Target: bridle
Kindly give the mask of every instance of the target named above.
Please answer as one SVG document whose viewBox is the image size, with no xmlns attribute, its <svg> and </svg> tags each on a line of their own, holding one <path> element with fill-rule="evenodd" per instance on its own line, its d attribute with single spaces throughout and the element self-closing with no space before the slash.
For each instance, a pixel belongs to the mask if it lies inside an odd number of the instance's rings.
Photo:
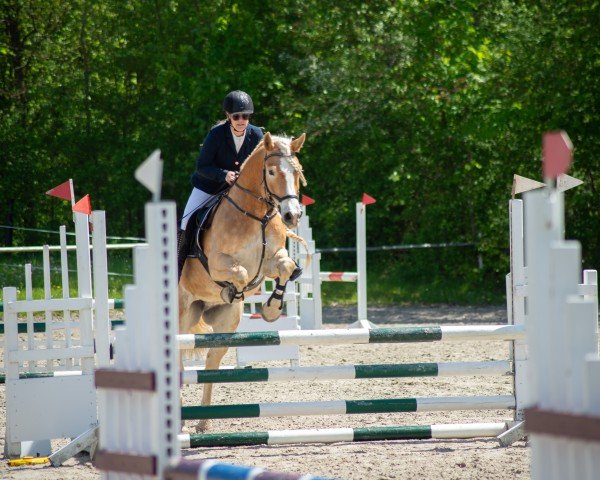
<svg viewBox="0 0 600 480">
<path fill-rule="evenodd" d="M 267 206 L 267 212 L 261 217 L 253 213 L 246 210 L 239 205 L 229 196 L 229 192 L 224 194 L 224 198 L 234 207 L 245 216 L 257 221 L 261 224 L 262 242 L 262 250 L 260 258 L 260 262 L 256 274 L 252 280 L 243 290 L 238 292 L 232 284 L 226 282 L 214 281 L 219 285 L 225 288 L 232 288 L 235 290 L 234 295 L 234 299 L 243 299 L 243 294 L 259 285 L 265 277 L 260 275 L 265 256 L 267 243 L 266 238 L 266 229 L 270 221 L 279 213 L 279 208 L 282 202 L 287 199 L 298 199 L 298 194 L 285 195 L 280 197 L 270 190 L 266 179 L 266 161 L 272 157 L 280 157 L 283 159 L 293 159 L 295 155 L 287 155 L 280 152 L 272 152 L 264 155 L 263 164 L 263 175 L 262 184 L 266 195 L 258 195 L 251 190 L 240 185 L 236 180 L 233 186 L 256 199 Z M 209 275 L 208 265 L 208 261 L 199 257 Z M 199 238 L 196 238 L 197 244 L 200 246 Z"/>
<path fill-rule="evenodd" d="M 266 190 L 270 197 L 274 198 L 280 203 L 287 199 L 299 199 L 298 194 L 291 195 L 287 195 L 280 197 L 275 194 L 269 190 L 268 185 L 266 179 L 266 162 L 268 158 L 275 157 L 279 157 L 283 159 L 287 159 L 292 160 L 294 157 L 294 155 L 286 155 L 280 152 L 272 152 L 264 157 L 263 179 L 263 183 Z"/>
<path fill-rule="evenodd" d="M 279 157 L 290 160 L 294 158 L 294 155 L 287 155 L 280 152 L 273 152 L 265 155 L 263 161 L 263 175 L 262 184 L 266 192 L 265 196 L 258 195 L 249 189 L 240 185 L 237 181 L 232 185 L 238 188 L 247 194 L 258 200 L 273 209 L 279 206 L 285 199 L 299 199 L 298 195 L 294 194 L 282 196 L 277 195 L 269 189 L 266 179 L 266 170 L 267 172 L 266 161 L 272 157 Z M 226 199 L 240 211 L 245 215 L 260 221 L 260 219 L 251 213 L 244 210 L 238 205 L 226 194 Z M 273 201 L 273 199 L 277 200 L 277 203 Z"/>
</svg>

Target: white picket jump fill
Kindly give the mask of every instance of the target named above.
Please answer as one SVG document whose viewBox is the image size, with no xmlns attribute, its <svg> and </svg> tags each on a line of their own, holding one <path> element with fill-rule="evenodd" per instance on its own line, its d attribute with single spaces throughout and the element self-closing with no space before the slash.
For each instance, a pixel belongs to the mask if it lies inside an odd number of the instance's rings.
<svg viewBox="0 0 600 480">
<path fill-rule="evenodd" d="M 51 298 L 49 249 L 44 248 L 44 300 L 31 300 L 31 269 L 26 267 L 26 300 L 17 300 L 15 287 L 4 287 L 5 365 L 6 375 L 5 380 L 7 405 L 5 447 L 5 454 L 10 457 L 27 455 L 46 456 L 50 454 L 50 439 L 75 437 L 92 426 L 97 422 L 96 401 L 93 375 L 95 360 L 108 362 L 108 317 L 96 316 L 94 323 L 91 275 L 92 268 L 89 245 L 88 216 L 77 212 L 75 216 L 77 251 L 78 297 L 69 299 L 64 228 L 61 228 L 61 267 L 63 291 L 62 298 Z M 94 256 L 93 270 L 107 283 L 106 251 L 99 247 Z M 44 312 L 46 331 L 34 333 L 33 312 Z M 94 212 L 93 217 L 96 222 L 95 236 L 104 237 L 104 212 Z M 27 319 L 27 331 L 25 340 L 20 340 L 18 331 L 19 317 L 25 313 Z M 24 371 L 49 374 L 40 378 L 19 378 Z M 80 375 L 60 374 L 75 368 L 80 368 Z M 94 346 L 102 345 L 103 335 L 106 348 L 96 354 Z M 73 321 L 72 312 L 78 312 L 79 320 Z M 55 321 L 56 314 L 62 314 L 64 319 Z"/>
<path fill-rule="evenodd" d="M 158 478 L 166 467 L 179 459 L 180 449 L 177 436 L 180 425 L 179 390 L 179 362 L 177 348 L 172 347 L 178 328 L 176 249 L 176 210 L 174 202 L 156 202 L 147 204 L 145 217 L 148 246 L 137 248 L 134 254 L 134 271 L 136 282 L 125 289 L 125 306 L 127 327 L 117 329 L 117 344 L 128 346 L 117 353 L 114 369 L 98 369 L 96 376 L 98 390 L 100 434 L 96 464 L 103 472 L 103 478 L 112 478 L 116 471 L 123 473 L 122 478 L 140 478 L 136 475 L 144 474 L 151 478 Z M 125 451 L 136 455 L 138 470 L 127 470 L 121 457 Z M 143 381 L 136 384 L 137 377 Z"/>
<path fill-rule="evenodd" d="M 306 269 L 306 253 L 301 245 L 291 240 L 288 243 L 288 251 L 291 257 L 298 263 L 305 267 L 302 276 L 296 280 L 297 289 L 299 294 L 300 327 L 304 329 L 318 329 L 322 328 L 322 314 L 321 293 L 320 270 L 320 261 L 321 255 L 315 251 L 316 247 L 312 235 L 312 229 L 309 224 L 309 218 L 307 214 L 306 208 L 303 204 L 302 208 L 303 214 L 300 218 L 296 233 L 303 238 L 307 242 L 308 248 L 308 252 L 311 256 L 311 264 Z"/>
<path fill-rule="evenodd" d="M 507 276 L 507 308 L 509 323 L 517 325 L 525 325 L 527 317 L 526 301 L 530 292 L 528 273 L 529 269 L 525 260 L 526 237 L 525 230 L 526 223 L 524 216 L 523 200 L 514 199 L 509 201 L 510 253 L 510 272 Z M 515 388 L 519 405 L 517 411 L 521 412 L 524 404 L 528 401 L 527 358 L 527 340 L 515 340 L 512 356 L 515 362 Z M 587 299 L 591 300 L 597 311 L 598 305 L 598 289 L 597 272 L 593 270 L 584 270 L 583 275 L 583 283 L 579 283 L 573 293 Z"/>
<path fill-rule="evenodd" d="M 361 202 L 357 202 L 355 211 L 356 217 L 356 238 L 357 252 L 356 256 L 357 272 L 324 272 L 320 271 L 321 254 L 315 252 L 315 243 L 312 236 L 312 232 L 305 206 L 302 206 L 303 213 L 298 226 L 297 233 L 307 241 L 312 259 L 310 268 L 306 269 L 301 277 L 297 280 L 300 297 L 300 313 L 301 329 L 322 329 L 321 283 L 325 281 L 340 282 L 352 282 L 357 284 L 357 324 L 361 321 L 367 321 L 367 288 L 366 223 L 366 205 Z M 306 257 L 300 246 L 290 240 L 288 249 L 292 257 L 298 262 L 303 262 Z"/>
<path fill-rule="evenodd" d="M 580 249 L 578 242 L 564 240 L 564 202 L 562 193 L 552 188 L 525 194 L 527 279 L 530 284 L 527 297 L 528 313 L 525 317 L 527 325 L 529 348 L 529 393 L 525 412 L 526 428 L 529 432 L 532 448 L 532 479 L 559 479 L 568 478 L 595 479 L 600 468 L 600 408 L 600 361 L 598 353 L 598 306 L 593 287 L 581 288 Z M 596 275 L 590 272 L 584 275 L 584 281 L 594 282 Z"/>
</svg>

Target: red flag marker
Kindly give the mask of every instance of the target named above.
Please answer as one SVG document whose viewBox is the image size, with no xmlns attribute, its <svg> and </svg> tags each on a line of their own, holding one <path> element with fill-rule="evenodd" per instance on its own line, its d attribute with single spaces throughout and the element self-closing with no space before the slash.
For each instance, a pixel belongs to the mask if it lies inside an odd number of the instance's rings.
<svg viewBox="0 0 600 480">
<path fill-rule="evenodd" d="M 72 185 L 72 181 L 70 179 L 57 186 L 46 192 L 46 194 L 52 196 L 60 198 L 66 200 L 72 201 L 73 197 Z"/>
<path fill-rule="evenodd" d="M 302 194 L 301 199 L 301 204 L 305 206 L 307 206 L 311 205 L 315 203 L 315 200 L 312 198 L 306 195 Z"/>
<path fill-rule="evenodd" d="M 376 203 L 376 199 L 372 197 L 366 193 L 363 193 L 362 199 L 361 201 L 365 206 L 368 205 L 375 203 Z"/>
<path fill-rule="evenodd" d="M 91 215 L 92 210 L 91 209 L 91 204 L 89 194 L 86 194 L 83 198 L 78 201 L 72 208 L 73 212 L 77 212 L 86 214 L 87 215 Z"/>
<path fill-rule="evenodd" d="M 558 176 L 567 172 L 572 161 L 572 154 L 573 146 L 569 137 L 565 131 L 556 131 L 543 134 L 543 174 L 544 178 L 557 178 Z"/>
</svg>

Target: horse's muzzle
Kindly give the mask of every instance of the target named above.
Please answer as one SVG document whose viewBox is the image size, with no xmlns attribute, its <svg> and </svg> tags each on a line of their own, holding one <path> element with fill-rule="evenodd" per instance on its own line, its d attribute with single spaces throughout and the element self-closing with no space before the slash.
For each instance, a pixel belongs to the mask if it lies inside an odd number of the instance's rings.
<svg viewBox="0 0 600 480">
<path fill-rule="evenodd" d="M 297 227 L 300 216 L 301 217 L 302 213 L 298 214 L 293 214 L 292 212 L 288 211 L 282 215 L 282 218 L 285 225 L 289 228 L 293 228 Z"/>
</svg>

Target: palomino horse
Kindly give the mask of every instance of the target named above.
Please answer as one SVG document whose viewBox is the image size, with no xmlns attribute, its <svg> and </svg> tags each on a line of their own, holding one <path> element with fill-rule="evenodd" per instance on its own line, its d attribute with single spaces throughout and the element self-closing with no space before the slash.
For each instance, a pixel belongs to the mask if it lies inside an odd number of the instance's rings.
<svg viewBox="0 0 600 480">
<path fill-rule="evenodd" d="M 287 227 L 295 227 L 302 212 L 298 198 L 299 182 L 306 184 L 299 161 L 295 155 L 301 148 L 305 139 L 305 133 L 295 140 L 267 134 L 243 164 L 237 181 L 221 201 L 212 219 L 211 226 L 203 235 L 199 243 L 205 255 L 204 264 L 196 258 L 186 258 L 179 285 L 179 333 L 232 333 L 237 329 L 243 310 L 243 296 L 255 294 L 265 277 L 275 279 L 276 286 L 270 298 L 262 307 L 262 318 L 271 322 L 279 318 L 283 305 L 283 296 L 287 282 L 300 272 L 284 246 L 288 236 L 304 242 L 289 231 Z M 227 351 L 227 347 L 207 349 L 205 369 L 218 369 L 221 361 Z M 212 384 L 203 384 L 202 406 L 211 404 Z M 202 420 L 196 429 L 200 431 L 206 429 L 208 422 Z"/>
</svg>

